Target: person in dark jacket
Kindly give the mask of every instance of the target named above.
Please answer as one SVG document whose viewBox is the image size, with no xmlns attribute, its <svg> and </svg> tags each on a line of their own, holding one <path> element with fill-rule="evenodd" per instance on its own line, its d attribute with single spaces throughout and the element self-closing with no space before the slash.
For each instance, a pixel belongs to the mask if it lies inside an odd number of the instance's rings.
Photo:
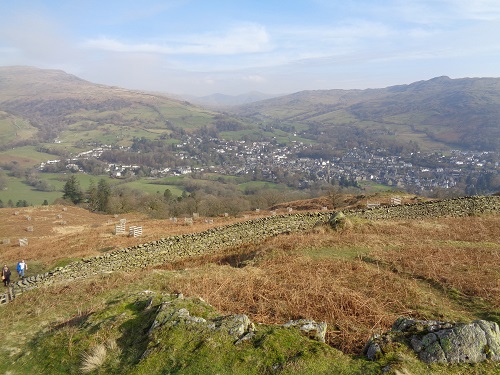
<svg viewBox="0 0 500 375">
<path fill-rule="evenodd" d="M 4 285 L 5 286 L 9 286 L 10 282 L 11 271 L 7 265 L 4 265 L 3 269 L 2 270 L 2 278 Z"/>
</svg>

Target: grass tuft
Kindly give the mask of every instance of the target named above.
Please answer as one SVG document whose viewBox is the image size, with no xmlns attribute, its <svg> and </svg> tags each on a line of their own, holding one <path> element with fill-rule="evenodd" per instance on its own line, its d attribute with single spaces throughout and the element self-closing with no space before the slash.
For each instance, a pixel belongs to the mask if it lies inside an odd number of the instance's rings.
<svg viewBox="0 0 500 375">
<path fill-rule="evenodd" d="M 106 359 L 107 353 L 107 349 L 105 345 L 101 344 L 93 347 L 90 352 L 84 352 L 82 356 L 82 360 L 81 371 L 85 374 L 89 373 L 98 369 L 103 365 Z"/>
</svg>

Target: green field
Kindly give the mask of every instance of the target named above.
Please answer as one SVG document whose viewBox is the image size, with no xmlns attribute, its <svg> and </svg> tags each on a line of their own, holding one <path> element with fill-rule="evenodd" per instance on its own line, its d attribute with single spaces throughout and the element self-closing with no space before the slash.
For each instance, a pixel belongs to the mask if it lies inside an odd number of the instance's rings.
<svg viewBox="0 0 500 375">
<path fill-rule="evenodd" d="M 252 128 L 254 129 L 248 129 L 236 131 L 225 131 L 219 133 L 221 138 L 228 140 L 241 140 L 247 138 L 252 141 L 259 141 L 263 139 L 275 139 L 277 143 L 284 144 L 289 144 L 292 142 L 301 142 L 306 144 L 310 144 L 317 143 L 313 140 L 294 135 L 278 129 L 270 131 L 259 130 Z"/>
<path fill-rule="evenodd" d="M 284 185 L 270 182 L 260 181 L 251 181 L 247 182 L 238 184 L 239 189 L 243 191 L 247 190 L 247 189 L 251 190 L 272 189 L 283 189 Z M 286 190 L 290 190 L 287 187 Z"/>
<path fill-rule="evenodd" d="M 5 205 L 10 199 L 15 205 L 18 200 L 26 200 L 29 204 L 38 205 L 42 204 L 46 199 L 49 203 L 53 203 L 58 198 L 62 198 L 63 193 L 62 190 L 65 183 L 70 174 L 39 173 L 40 180 L 48 182 L 49 185 L 53 186 L 55 190 L 48 192 L 36 190 L 36 189 L 17 178 L 11 176 L 7 176 L 8 184 L 6 189 L 0 192 L 0 198 Z M 77 178 L 83 191 L 88 190 L 92 179 L 96 185 L 100 178 L 105 178 L 111 185 L 112 181 L 108 176 L 92 176 L 85 174 L 78 174 Z"/>
<path fill-rule="evenodd" d="M 396 187 L 391 187 L 386 185 L 380 184 L 370 181 L 360 181 L 359 184 L 363 190 L 364 190 L 368 193 L 383 192 L 400 190 Z"/>
<path fill-rule="evenodd" d="M 37 190 L 27 184 L 20 179 L 11 176 L 7 176 L 8 185 L 6 190 L 0 191 L 0 199 L 6 204 L 10 199 L 14 204 L 20 200 L 25 200 L 30 204 L 37 205 L 42 204 L 45 199 L 51 204 L 58 198 L 62 198 L 64 185 L 71 174 L 72 173 L 41 173 L 37 176 L 43 181 L 46 181 L 49 185 L 54 187 L 54 191 L 46 192 Z M 105 179 L 110 186 L 125 187 L 151 194 L 163 194 L 166 189 L 169 189 L 174 197 L 181 196 L 184 190 L 182 180 L 187 177 L 183 176 L 170 177 L 159 179 L 152 179 L 142 178 L 132 181 L 128 181 L 112 178 L 108 176 L 95 176 L 82 173 L 78 173 L 76 176 L 80 186 L 83 191 L 88 191 L 92 180 L 96 185 L 100 179 Z M 287 191 L 291 190 L 282 184 L 260 181 L 255 181 L 241 182 L 242 179 L 234 176 L 225 176 L 212 175 L 206 176 L 208 180 L 215 181 L 222 176 L 226 183 L 237 185 L 238 189 L 243 192 L 247 191 L 266 190 L 270 189 L 275 190 Z"/>
<path fill-rule="evenodd" d="M 153 181 L 159 182 L 163 180 L 157 180 L 139 179 L 139 180 L 122 184 L 120 186 L 125 186 L 132 189 L 138 190 L 152 194 L 156 193 L 163 194 L 166 189 L 170 190 L 173 196 L 180 196 L 183 191 L 179 186 L 173 185 L 164 184 L 156 183 Z"/>
<path fill-rule="evenodd" d="M 40 205 L 46 200 L 50 203 L 54 202 L 55 199 L 62 197 L 62 191 L 45 192 L 36 190 L 30 186 L 18 179 L 13 177 L 7 177 L 8 183 L 8 187 L 4 190 L 0 191 L 0 198 L 5 206 L 10 199 L 14 204 L 20 200 L 26 200 L 29 204 L 36 205 Z"/>
<path fill-rule="evenodd" d="M 0 191 L 0 201 L 1 199 L 5 206 L 10 199 L 15 204 L 20 200 L 24 200 L 33 205 L 41 205 L 46 199 L 50 205 L 57 199 L 62 197 L 63 193 L 62 191 L 67 179 L 71 174 L 69 173 L 60 174 L 52 173 L 40 173 L 39 178 L 55 188 L 55 191 L 46 192 L 37 190 L 27 184 L 20 179 L 11 176 L 7 176 L 7 189 Z M 82 190 L 87 192 L 92 180 L 96 185 L 100 179 L 106 180 L 110 186 L 118 185 L 152 194 L 157 193 L 163 194 L 166 189 L 170 190 L 174 197 L 180 196 L 183 191 L 182 187 L 174 184 L 168 184 L 169 179 L 149 180 L 151 179 L 139 179 L 134 181 L 128 182 L 111 178 L 107 176 L 94 176 L 86 174 L 77 174 L 76 176 Z M 169 180 L 174 181 L 179 178 L 173 178 Z"/>
<path fill-rule="evenodd" d="M 25 146 L 21 147 L 18 147 L 14 149 L 10 149 L 6 151 L 0 152 L 0 164 L 10 164 L 12 161 L 23 167 L 33 167 L 38 164 L 45 161 L 50 160 L 58 159 L 60 157 L 53 155 L 37 151 L 37 147 L 33 146 Z"/>
<path fill-rule="evenodd" d="M 0 110 L 0 145 L 8 145 L 14 142 L 20 141 L 32 138 L 37 132 L 37 129 L 31 126 L 29 122 L 6 113 Z"/>
</svg>

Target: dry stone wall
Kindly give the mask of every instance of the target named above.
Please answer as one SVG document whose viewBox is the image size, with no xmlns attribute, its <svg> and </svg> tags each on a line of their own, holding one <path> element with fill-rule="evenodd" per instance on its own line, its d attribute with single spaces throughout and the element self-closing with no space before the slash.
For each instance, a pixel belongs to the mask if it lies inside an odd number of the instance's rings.
<svg viewBox="0 0 500 375">
<path fill-rule="evenodd" d="M 391 219 L 400 220 L 413 220 L 427 218 L 449 216 L 454 217 L 473 216 L 488 213 L 500 213 L 500 197 L 496 196 L 485 196 L 483 197 L 464 197 L 441 201 L 436 201 L 381 207 L 355 211 L 345 211 L 345 215 L 357 216 L 372 220 L 387 220 Z"/>
<path fill-rule="evenodd" d="M 64 267 L 60 267 L 41 275 L 29 277 L 22 281 L 14 284 L 14 289 L 27 289 L 42 285 L 46 285 L 65 280 L 73 280 L 88 277 L 93 275 L 118 271 L 131 271 L 149 266 L 164 264 L 180 258 L 212 253 L 231 247 L 246 243 L 256 243 L 276 235 L 302 231 L 312 228 L 316 223 L 326 221 L 330 214 L 326 212 L 316 213 L 272 216 L 233 224 L 196 233 L 173 236 L 111 252 L 104 255 L 88 258 L 74 262 Z"/>
<path fill-rule="evenodd" d="M 277 235 L 308 230 L 320 223 L 327 223 L 332 213 L 323 211 L 314 213 L 280 215 L 250 220 L 207 230 L 203 232 L 173 236 L 111 252 L 104 255 L 89 258 L 74 262 L 64 267 L 60 267 L 43 274 L 29 277 L 13 284 L 13 293 L 18 294 L 24 290 L 61 281 L 74 280 L 88 277 L 99 274 L 117 271 L 131 271 L 141 268 L 163 264 L 185 257 L 214 253 L 222 249 L 247 243 L 256 243 Z M 469 197 L 450 200 L 374 208 L 363 210 L 343 211 L 347 217 L 359 217 L 371 220 L 385 220 L 389 219 L 414 220 L 424 218 L 448 216 L 469 216 L 487 213 L 500 214 L 500 197 L 493 196 L 489 197 Z"/>
</svg>

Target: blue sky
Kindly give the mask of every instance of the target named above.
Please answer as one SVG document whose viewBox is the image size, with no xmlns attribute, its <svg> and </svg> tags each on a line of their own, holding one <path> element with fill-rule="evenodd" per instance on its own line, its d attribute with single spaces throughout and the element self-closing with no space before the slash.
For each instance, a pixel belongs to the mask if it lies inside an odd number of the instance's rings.
<svg viewBox="0 0 500 375">
<path fill-rule="evenodd" d="M 374 88 L 407 83 L 443 75 L 453 78 L 470 77 L 500 77 L 500 0 L 255 0 L 140 0 L 59 0 L 0 0 L 0 66 L 23 65 L 62 70 L 93 82 L 135 89 L 160 91 L 179 94 L 205 95 L 213 93 L 239 94 L 252 91 L 277 94 L 316 89 Z"/>
</svg>

